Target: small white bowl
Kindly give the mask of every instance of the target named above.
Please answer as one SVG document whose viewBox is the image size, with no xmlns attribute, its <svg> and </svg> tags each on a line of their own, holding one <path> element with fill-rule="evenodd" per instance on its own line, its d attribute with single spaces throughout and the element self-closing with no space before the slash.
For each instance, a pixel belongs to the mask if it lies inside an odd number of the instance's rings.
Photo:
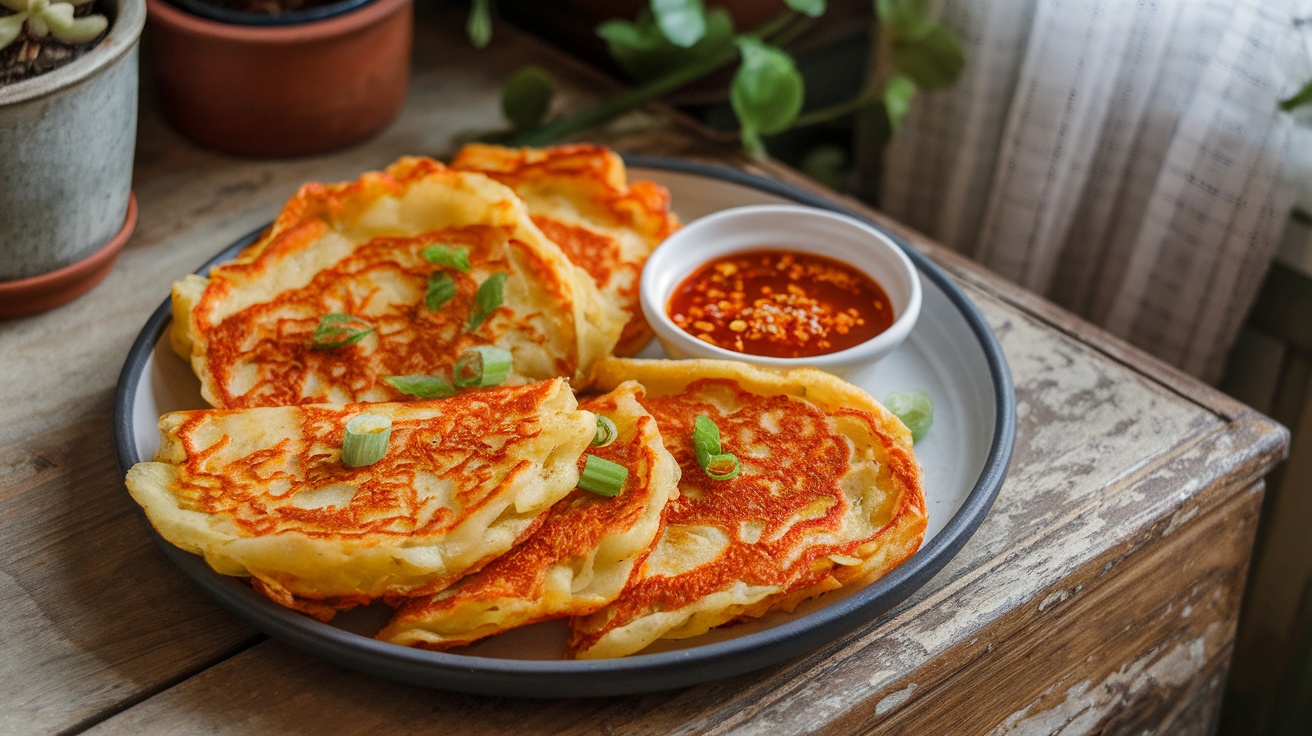
<svg viewBox="0 0 1312 736">
<path fill-rule="evenodd" d="M 907 337 L 920 314 L 922 290 L 917 270 L 902 249 L 886 235 L 857 219 L 819 209 L 792 205 L 760 205 L 728 209 L 691 222 L 665 240 L 648 259 L 640 280 L 640 300 L 644 315 L 667 354 L 673 358 L 706 358 L 735 359 L 759 365 L 782 367 L 812 366 L 840 375 L 885 357 Z M 790 250 L 830 257 L 868 274 L 885 290 L 896 316 L 889 329 L 856 346 L 833 353 L 801 358 L 763 357 L 724 349 L 702 341 L 677 326 L 666 312 L 672 291 L 702 264 L 732 253 L 760 249 Z"/>
</svg>

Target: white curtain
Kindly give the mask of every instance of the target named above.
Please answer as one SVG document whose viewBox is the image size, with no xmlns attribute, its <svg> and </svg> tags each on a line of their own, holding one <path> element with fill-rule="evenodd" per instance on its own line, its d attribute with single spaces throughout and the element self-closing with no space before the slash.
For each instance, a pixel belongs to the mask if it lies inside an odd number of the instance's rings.
<svg viewBox="0 0 1312 736">
<path fill-rule="evenodd" d="M 1195 375 L 1215 381 L 1268 266 L 1289 208 L 1288 189 L 1277 186 L 1291 123 L 1276 102 L 1294 91 L 1305 61 L 1293 20 L 1301 0 L 943 0 L 942 20 L 962 37 L 968 66 L 952 89 L 921 96 L 885 156 L 880 205 L 887 213 Z"/>
</svg>

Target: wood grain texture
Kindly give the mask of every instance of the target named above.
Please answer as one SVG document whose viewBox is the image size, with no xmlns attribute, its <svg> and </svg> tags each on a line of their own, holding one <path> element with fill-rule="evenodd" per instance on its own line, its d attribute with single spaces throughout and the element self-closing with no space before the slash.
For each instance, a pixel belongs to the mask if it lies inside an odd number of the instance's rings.
<svg viewBox="0 0 1312 736">
<path fill-rule="evenodd" d="M 263 639 L 209 602 L 155 548 L 114 467 L 109 429 L 113 386 L 132 339 L 176 279 L 270 218 L 302 181 L 348 179 L 406 153 L 449 154 L 463 137 L 498 125 L 498 86 L 508 72 L 529 61 L 551 68 L 565 109 L 592 101 L 614 84 L 509 30 L 499 30 L 492 48 L 475 55 L 459 37 L 460 24 L 449 16 L 420 22 L 411 97 L 399 120 L 374 141 L 333 155 L 286 161 L 237 160 L 191 148 L 162 124 L 147 93 L 142 110 L 136 187 L 141 223 L 108 280 L 87 297 L 46 315 L 0 324 L 0 539 L 9 553 L 0 563 L 4 657 L 0 662 L 0 732 L 132 734 L 401 733 L 799 733 L 915 724 L 918 731 L 938 732 L 927 708 L 972 693 L 979 679 L 997 680 L 1000 695 L 966 700 L 991 714 L 979 726 L 1040 733 L 1050 714 L 1080 705 L 1092 722 L 1117 725 L 1093 691 L 1112 682 L 1123 693 L 1152 692 L 1152 705 L 1123 723 L 1209 724 L 1233 629 L 1232 591 L 1246 563 L 1255 483 L 1284 451 L 1288 437 L 1272 422 L 882 217 L 961 281 L 1002 342 L 1016 385 L 1019 413 L 1016 451 L 1006 485 L 978 533 L 939 575 L 896 610 L 820 651 L 776 667 L 722 682 L 643 697 L 546 702 L 466 696 L 402 686 L 345 670 Z M 654 109 L 628 116 L 597 135 L 623 150 L 745 163 L 681 119 Z M 1110 607 L 1144 625 L 1103 642 L 1079 631 L 1112 623 L 1099 615 Z M 1170 632 L 1162 605 L 1194 606 Z M 812 185 L 768 162 L 755 167 L 771 177 Z M 1137 686 L 1169 665 L 1173 687 Z M 1133 593 L 1140 584 L 1156 586 L 1141 602 Z M 1207 580 L 1222 593 L 1206 600 Z M 1198 548 L 1210 532 L 1215 549 Z"/>
</svg>

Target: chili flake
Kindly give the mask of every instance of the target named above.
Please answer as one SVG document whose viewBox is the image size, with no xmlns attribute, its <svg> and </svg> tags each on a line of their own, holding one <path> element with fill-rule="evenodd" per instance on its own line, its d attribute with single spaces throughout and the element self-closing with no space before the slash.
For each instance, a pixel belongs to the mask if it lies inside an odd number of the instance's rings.
<svg viewBox="0 0 1312 736">
<path fill-rule="evenodd" d="M 677 326 L 697 338 L 727 350 L 767 357 L 798 358 L 838 352 L 864 342 L 887 329 L 895 319 L 886 292 L 869 276 L 833 259 L 812 254 L 777 250 L 759 250 L 731 254 L 704 264 L 683 281 L 672 294 L 666 309 Z"/>
</svg>

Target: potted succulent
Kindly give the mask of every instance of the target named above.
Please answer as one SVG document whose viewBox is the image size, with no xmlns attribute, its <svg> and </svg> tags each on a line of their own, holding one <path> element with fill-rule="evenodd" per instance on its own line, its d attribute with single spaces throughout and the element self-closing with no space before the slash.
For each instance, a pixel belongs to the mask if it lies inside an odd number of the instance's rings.
<svg viewBox="0 0 1312 736">
<path fill-rule="evenodd" d="M 223 152 L 256 156 L 297 156 L 332 150 L 364 139 L 388 125 L 403 105 L 407 88 L 412 31 L 412 0 L 147 0 L 154 64 L 161 106 L 169 124 L 197 143 Z"/>
<path fill-rule="evenodd" d="M 0 0 L 0 125 L 4 143 L 0 167 L 0 318 L 40 312 L 79 296 L 104 278 L 135 223 L 135 207 L 130 194 L 137 116 L 137 48 L 145 16 L 144 0 Z"/>
</svg>

